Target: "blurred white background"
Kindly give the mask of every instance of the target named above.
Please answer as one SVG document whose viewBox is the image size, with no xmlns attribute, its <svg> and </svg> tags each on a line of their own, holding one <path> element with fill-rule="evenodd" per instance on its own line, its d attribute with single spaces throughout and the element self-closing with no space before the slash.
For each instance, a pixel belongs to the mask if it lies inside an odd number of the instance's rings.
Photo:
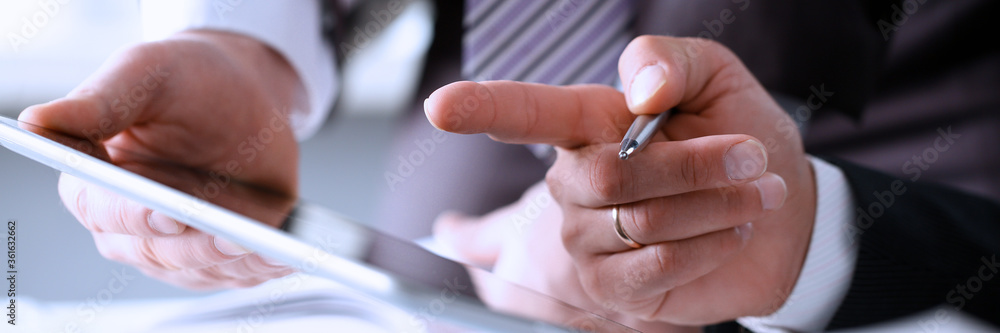
<svg viewBox="0 0 1000 333">
<path fill-rule="evenodd" d="M 59 301 L 71 304 L 83 304 L 107 289 L 109 282 L 121 273 L 138 276 L 113 298 L 131 300 L 164 297 L 179 297 L 203 294 L 174 287 L 144 276 L 134 268 L 109 261 L 99 255 L 89 234 L 63 207 L 57 193 L 58 172 L 7 150 L 0 148 L 0 219 L 17 221 L 17 296 L 43 301 Z M 104 0 L 44 1 L 6 1 L 0 4 L 0 32 L 4 38 L 0 46 L 0 114 L 13 118 L 25 107 L 62 97 L 100 66 L 104 59 L 118 48 L 139 41 L 141 33 L 137 1 Z M 387 146 L 395 123 L 386 120 L 387 114 L 362 116 L 357 112 L 343 112 L 326 124 L 318 134 L 302 144 L 301 185 L 303 197 L 360 221 L 372 220 L 375 199 L 384 187 L 381 149 L 358 151 L 356 146 L 349 146 L 347 138 L 368 137 L 373 147 Z M 397 98 L 408 99 L 410 95 L 403 93 Z"/>
<path fill-rule="evenodd" d="M 3 36 L 3 42 L 0 46 L 0 110 L 6 115 L 14 115 L 26 106 L 62 96 L 96 69 L 108 55 L 121 46 L 139 40 L 141 34 L 136 1 L 91 0 L 87 1 L 6 1 L 0 4 L 0 30 Z"/>
</svg>

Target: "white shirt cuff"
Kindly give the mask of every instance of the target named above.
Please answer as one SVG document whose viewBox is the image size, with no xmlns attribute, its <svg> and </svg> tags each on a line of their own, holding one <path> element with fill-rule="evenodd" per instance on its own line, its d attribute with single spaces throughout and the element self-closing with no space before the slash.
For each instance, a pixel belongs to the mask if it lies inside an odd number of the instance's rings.
<svg viewBox="0 0 1000 333">
<path fill-rule="evenodd" d="M 301 79 L 309 97 L 309 110 L 296 110 L 290 113 L 290 121 L 299 140 L 303 140 L 316 132 L 322 124 L 335 98 L 337 85 L 333 51 L 323 38 L 322 31 L 320 2 L 315 0 L 287 0 L 277 1 L 255 0 L 228 1 L 186 0 L 144 0 L 140 4 L 143 28 L 143 39 L 147 41 L 159 40 L 181 31 L 191 29 L 212 29 L 238 33 L 252 37 L 266 44 L 286 58 Z"/>
<path fill-rule="evenodd" d="M 809 332 L 822 331 L 831 320 L 846 294 L 850 285 L 857 257 L 857 245 L 851 241 L 847 231 L 851 221 L 854 203 L 854 199 L 846 179 L 841 170 L 825 161 L 809 156 L 816 180 L 817 204 L 815 222 L 807 255 L 797 282 L 791 293 L 779 310 L 770 315 L 762 317 L 744 317 L 737 320 L 743 326 L 756 332 Z"/>
</svg>

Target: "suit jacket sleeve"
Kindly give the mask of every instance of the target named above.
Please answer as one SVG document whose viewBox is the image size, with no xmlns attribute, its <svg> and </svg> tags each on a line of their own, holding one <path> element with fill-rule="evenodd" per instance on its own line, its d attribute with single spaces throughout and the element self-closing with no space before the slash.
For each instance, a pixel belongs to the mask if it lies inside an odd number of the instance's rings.
<svg viewBox="0 0 1000 333">
<path fill-rule="evenodd" d="M 905 181 L 840 160 L 827 159 L 841 168 L 851 186 L 855 198 L 854 219 L 845 231 L 860 245 L 853 278 L 847 294 L 828 327 L 834 329 L 855 327 L 894 319 L 942 305 L 949 306 L 1000 327 L 1000 265 L 996 256 L 1000 251 L 1000 205 L 992 201 L 932 184 Z"/>
</svg>

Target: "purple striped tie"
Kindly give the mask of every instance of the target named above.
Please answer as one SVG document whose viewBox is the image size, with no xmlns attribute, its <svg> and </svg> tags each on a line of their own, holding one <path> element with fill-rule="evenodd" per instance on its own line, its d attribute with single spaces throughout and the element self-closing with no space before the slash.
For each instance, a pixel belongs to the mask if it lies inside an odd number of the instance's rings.
<svg viewBox="0 0 1000 333">
<path fill-rule="evenodd" d="M 633 0 L 558 0 L 548 1 L 526 0 L 466 0 L 466 9 L 464 21 L 465 33 L 463 40 L 463 77 L 475 80 L 503 79 L 559 85 L 583 83 L 597 83 L 611 85 L 616 81 L 618 57 L 632 36 L 629 30 Z"/>
</svg>

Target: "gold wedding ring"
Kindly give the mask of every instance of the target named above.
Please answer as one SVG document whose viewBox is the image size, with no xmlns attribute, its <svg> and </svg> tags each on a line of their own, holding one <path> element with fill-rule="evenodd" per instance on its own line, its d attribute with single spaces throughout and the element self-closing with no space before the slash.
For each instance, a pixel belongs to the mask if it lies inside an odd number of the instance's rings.
<svg viewBox="0 0 1000 333">
<path fill-rule="evenodd" d="M 619 216 L 619 205 L 614 205 L 611 211 L 612 218 L 615 231 L 618 238 L 631 248 L 636 249 L 643 247 L 643 245 L 635 241 L 628 236 L 621 224 Z"/>
</svg>

